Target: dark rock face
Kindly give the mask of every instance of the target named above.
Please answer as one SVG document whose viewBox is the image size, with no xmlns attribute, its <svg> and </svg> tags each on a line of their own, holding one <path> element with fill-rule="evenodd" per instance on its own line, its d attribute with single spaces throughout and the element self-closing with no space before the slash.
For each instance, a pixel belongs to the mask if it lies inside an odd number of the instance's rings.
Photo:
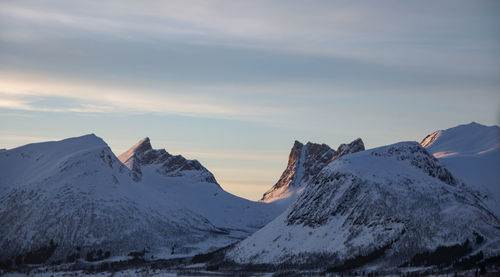
<svg viewBox="0 0 500 277">
<path fill-rule="evenodd" d="M 330 216 L 345 215 L 350 209 L 351 200 L 358 198 L 360 192 L 359 188 L 364 182 L 355 176 L 346 174 L 335 173 L 327 178 L 320 178 L 316 180 L 315 190 L 302 196 L 294 205 L 292 210 L 287 217 L 287 225 L 291 225 L 300 224 L 311 227 L 316 227 L 321 226 L 326 223 Z M 333 203 L 329 200 L 333 199 L 339 193 L 339 186 L 331 186 L 333 182 L 338 183 L 350 182 L 353 184 L 348 190 L 344 191 L 339 199 Z"/>
<path fill-rule="evenodd" d="M 361 138 L 358 138 L 350 143 L 346 145 L 347 144 L 341 144 L 338 148 L 334 157 L 334 159 L 339 158 L 345 155 L 362 151 L 366 150 L 363 142 Z"/>
<path fill-rule="evenodd" d="M 348 144 L 341 144 L 336 151 L 325 144 L 318 144 L 309 142 L 305 145 L 296 140 L 290 153 L 287 167 L 276 184 L 262 196 L 261 201 L 268 202 L 278 199 L 286 194 L 294 191 L 302 187 L 315 176 L 327 165 L 332 161 L 345 155 L 365 150 L 363 141 L 359 138 Z"/>
<path fill-rule="evenodd" d="M 163 175 L 171 177 L 179 177 L 184 176 L 186 171 L 200 171 L 200 181 L 202 181 L 217 184 L 215 177 L 204 167 L 196 160 L 187 160 L 181 155 L 171 155 L 164 149 L 157 150 L 152 148 L 149 138 L 145 138 L 139 142 L 126 152 L 119 156 L 119 158 L 125 165 L 131 169 L 134 175 L 134 180 L 138 181 L 141 180 L 142 174 L 142 167 L 152 165 L 156 165 L 156 171 Z"/>
</svg>

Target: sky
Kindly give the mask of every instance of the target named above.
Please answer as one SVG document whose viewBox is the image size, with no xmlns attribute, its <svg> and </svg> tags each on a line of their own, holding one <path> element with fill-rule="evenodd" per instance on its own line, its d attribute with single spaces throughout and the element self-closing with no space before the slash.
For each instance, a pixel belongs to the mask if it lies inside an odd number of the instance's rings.
<svg viewBox="0 0 500 277">
<path fill-rule="evenodd" d="M 329 144 L 333 148 L 361 137 L 368 149 L 405 140 L 419 141 L 431 132 L 474 121 L 487 125 L 500 125 L 500 1 L 294 1 L 64 1 L 46 1 L 0 0 L 0 148 L 11 148 L 34 142 L 56 140 L 93 133 L 105 140 L 117 156 L 144 137 L 150 137 L 153 148 L 164 148 L 169 152 L 198 160 L 213 173 L 223 188 L 241 197 L 256 200 L 277 181 L 286 166 L 289 152 L 295 140 Z"/>
</svg>

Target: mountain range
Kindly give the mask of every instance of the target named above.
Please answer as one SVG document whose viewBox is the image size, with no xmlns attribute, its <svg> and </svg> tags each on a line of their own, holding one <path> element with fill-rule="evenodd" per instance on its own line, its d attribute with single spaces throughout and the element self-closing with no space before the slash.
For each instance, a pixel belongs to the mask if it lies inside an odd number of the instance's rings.
<svg viewBox="0 0 500 277">
<path fill-rule="evenodd" d="M 473 123 L 431 133 L 420 142 L 403 142 L 366 150 L 363 141 L 359 138 L 334 150 L 325 144 L 294 142 L 285 170 L 277 182 L 256 202 L 241 198 L 224 191 L 213 174 L 198 161 L 171 154 L 164 149 L 153 149 L 149 138 L 145 138 L 117 157 L 103 140 L 92 134 L 53 142 L 37 143 L 0 151 L 0 262 L 22 264 L 126 259 L 132 253 L 140 253 L 149 260 L 191 256 L 222 248 L 223 264 L 259 265 L 321 268 L 328 271 L 346 271 L 354 269 L 380 270 L 386 268 L 445 266 L 500 260 L 500 128 Z M 220 258 L 208 262 L 221 264 Z"/>
</svg>

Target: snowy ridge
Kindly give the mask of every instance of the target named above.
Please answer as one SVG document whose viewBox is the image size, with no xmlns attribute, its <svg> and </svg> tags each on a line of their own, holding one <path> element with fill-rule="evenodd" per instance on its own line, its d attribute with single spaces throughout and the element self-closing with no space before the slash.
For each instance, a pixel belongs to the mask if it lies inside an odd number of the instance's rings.
<svg viewBox="0 0 500 277">
<path fill-rule="evenodd" d="M 150 150 L 147 155 L 139 155 L 137 150 L 127 159 L 128 165 L 135 164 L 141 173 L 139 180 L 124 164 L 120 162 L 103 140 L 93 134 L 54 142 L 38 143 L 0 152 L 0 234 L 0 260 L 10 258 L 51 245 L 50 240 L 57 246 L 49 261 L 58 260 L 65 261 L 69 255 L 79 253 L 82 258 L 90 251 L 102 249 L 103 253 L 109 251 L 111 256 L 124 256 L 133 251 L 149 250 L 156 257 L 193 254 L 219 248 L 245 237 L 274 218 L 278 211 L 268 204 L 249 201 L 227 193 L 215 182 L 199 176 L 213 176 L 203 167 L 193 168 L 191 162 L 160 150 L 157 159 L 148 160 L 144 157 L 156 156 L 155 150 Z"/>
<path fill-rule="evenodd" d="M 285 170 L 276 184 L 264 194 L 261 200 L 263 202 L 271 202 L 276 201 L 290 203 L 296 199 L 297 195 L 301 192 L 305 185 L 328 164 L 333 160 L 338 158 L 347 154 L 353 153 L 364 150 L 364 145 L 362 140 L 359 138 L 348 144 L 341 144 L 336 151 L 332 149 L 326 144 L 317 144 L 309 142 L 305 145 L 296 140 L 291 150 L 287 166 Z"/>
<path fill-rule="evenodd" d="M 471 156 L 484 154 L 500 148 L 500 126 L 486 126 L 473 122 L 471 123 L 458 126 L 444 130 L 437 131 L 426 137 L 421 143 L 421 145 L 438 158 L 442 157 L 461 156 Z"/>
<path fill-rule="evenodd" d="M 157 172 L 166 176 L 175 177 L 182 177 L 191 176 L 193 182 L 205 182 L 217 184 L 217 182 L 212 174 L 196 160 L 187 160 L 181 155 L 171 155 L 164 149 L 156 150 L 152 148 L 149 138 L 145 138 L 118 157 L 120 161 L 128 167 L 133 172 L 135 181 L 139 181 L 142 176 L 142 172 L 141 167 L 155 165 Z"/>
<path fill-rule="evenodd" d="M 439 246 L 447 246 L 464 243 L 469 240 L 474 251 L 481 249 L 487 256 L 498 255 L 500 251 L 500 221 L 468 187 L 461 183 L 441 164 L 416 142 L 404 142 L 348 155 L 333 161 L 310 182 L 294 204 L 278 217 L 263 228 L 241 242 L 227 253 L 227 258 L 238 263 L 305 264 L 315 264 L 325 266 L 341 265 L 345 261 L 360 255 L 367 255 L 375 251 L 382 251 L 384 266 L 398 266 L 411 260 L 414 255 L 435 249 Z M 485 239 L 482 243 L 475 239 L 479 236 Z"/>
<path fill-rule="evenodd" d="M 93 134 L 81 136 L 82 137 L 71 138 L 56 142 L 35 143 L 12 149 L 1 152 L 0 161 L 0 167 L 3 169 L 0 172 L 1 179 L 0 184 L 0 188 L 5 189 L 17 183 L 36 181 L 47 177 L 53 174 L 58 174 L 63 172 L 74 166 L 78 165 L 82 162 L 80 158 L 95 155 L 98 162 L 90 167 L 85 169 L 83 173 L 88 173 L 97 167 L 103 166 L 111 168 L 117 168 L 122 174 L 125 168 L 113 155 L 110 148 L 106 145 L 104 141 Z"/>
<path fill-rule="evenodd" d="M 500 127 L 496 126 L 486 126 L 474 122 L 458 126 L 444 130 L 439 130 L 428 136 L 420 143 L 424 147 L 444 164 L 456 176 L 478 191 L 487 205 L 500 217 Z"/>
</svg>

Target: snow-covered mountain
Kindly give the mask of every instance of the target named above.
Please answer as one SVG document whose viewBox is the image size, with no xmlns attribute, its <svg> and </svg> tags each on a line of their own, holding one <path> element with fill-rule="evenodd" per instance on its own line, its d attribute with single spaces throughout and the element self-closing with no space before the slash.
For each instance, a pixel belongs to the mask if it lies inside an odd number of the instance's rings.
<svg viewBox="0 0 500 277">
<path fill-rule="evenodd" d="M 336 151 L 325 144 L 318 144 L 309 142 L 305 145 L 296 140 L 290 152 L 287 166 L 276 184 L 267 191 L 263 196 L 261 202 L 273 202 L 279 200 L 279 202 L 287 202 L 284 204 L 289 204 L 295 200 L 297 196 L 301 193 L 307 183 L 323 169 L 327 165 L 333 160 L 347 154 L 365 150 L 362 140 L 359 138 L 348 144 L 341 144 Z"/>
<path fill-rule="evenodd" d="M 54 142 L 36 143 L 0 152 L 0 260 L 13 259 L 20 254 L 26 262 L 35 263 L 42 261 L 65 260 L 78 254 L 82 258 L 93 250 L 99 257 L 121 255 L 147 248 L 158 258 L 178 254 L 196 253 L 224 246 L 247 236 L 274 218 L 278 212 L 272 205 L 245 200 L 225 192 L 217 183 L 212 174 L 197 161 L 187 160 L 181 156 L 172 156 L 164 150 L 153 150 L 147 138 L 120 156 L 127 166 L 120 162 L 103 140 L 93 134 Z"/>
<path fill-rule="evenodd" d="M 437 158 L 456 176 L 475 188 L 480 191 L 484 200 L 493 211 L 500 217 L 500 126 L 486 126 L 473 122 L 472 123 L 434 132 L 422 140 L 421 145 L 424 147 Z"/>
<path fill-rule="evenodd" d="M 311 180 L 295 202 L 282 214 L 263 228 L 237 244 L 226 253 L 226 258 L 238 263 L 265 264 L 312 264 L 316 266 L 327 266 L 345 269 L 378 259 L 384 267 L 397 266 L 407 263 L 424 265 L 431 262 L 437 255 L 441 259 L 456 259 L 455 255 L 473 254 L 482 251 L 485 256 L 499 255 L 500 251 L 500 221 L 470 189 L 451 174 L 443 165 L 416 142 L 402 142 L 391 145 L 351 154 L 332 161 L 315 177 Z"/>
<path fill-rule="evenodd" d="M 145 138 L 118 157 L 120 161 L 126 165 L 134 174 L 134 179 L 138 181 L 142 179 L 142 167 L 154 165 L 156 167 L 155 171 L 159 174 L 171 177 L 190 177 L 192 182 L 205 182 L 219 185 L 212 174 L 196 160 L 187 160 L 181 155 L 171 155 L 164 149 L 156 150 L 152 148 L 149 138 Z"/>
</svg>

